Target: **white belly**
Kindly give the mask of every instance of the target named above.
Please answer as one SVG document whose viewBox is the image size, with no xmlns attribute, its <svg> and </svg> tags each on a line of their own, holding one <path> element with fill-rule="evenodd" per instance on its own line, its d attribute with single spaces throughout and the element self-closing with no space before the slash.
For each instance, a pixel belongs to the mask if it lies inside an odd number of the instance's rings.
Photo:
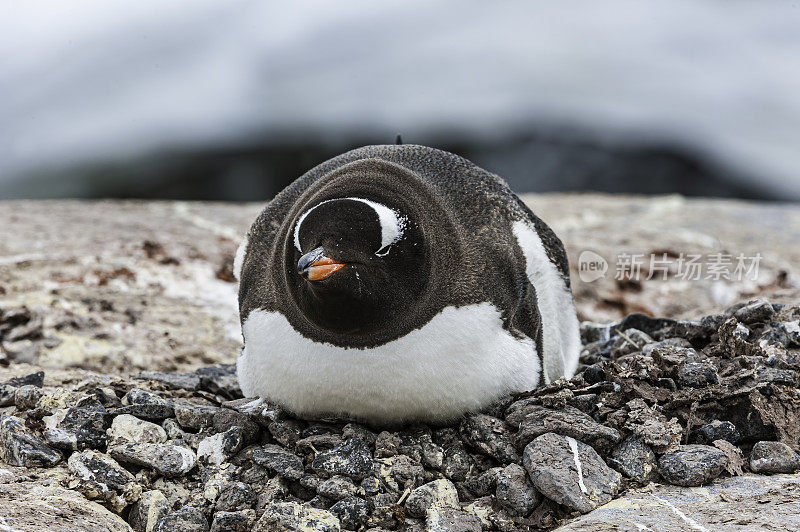
<svg viewBox="0 0 800 532">
<path fill-rule="evenodd" d="M 537 386 L 540 373 L 539 360 L 534 343 L 530 338 L 516 339 L 502 327 L 501 315 L 490 302 L 459 307 L 447 307 L 423 327 L 389 343 L 370 349 L 348 349 L 313 341 L 297 333 L 281 313 L 258 310 L 251 312 L 243 326 L 245 346 L 237 364 L 237 371 L 242 392 L 248 397 L 258 396 L 278 403 L 297 414 L 345 414 L 373 421 L 396 422 L 406 420 L 446 420 L 486 406 L 507 393 L 530 390 Z"/>
</svg>

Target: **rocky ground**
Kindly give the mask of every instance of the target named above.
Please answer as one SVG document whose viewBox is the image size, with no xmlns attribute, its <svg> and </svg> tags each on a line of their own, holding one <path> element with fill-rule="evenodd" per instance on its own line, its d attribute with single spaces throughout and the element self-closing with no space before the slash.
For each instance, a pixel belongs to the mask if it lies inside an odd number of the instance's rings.
<svg viewBox="0 0 800 532">
<path fill-rule="evenodd" d="M 765 254 L 759 280 L 748 283 L 701 281 L 688 285 L 674 279 L 645 281 L 636 286 L 608 279 L 575 283 L 585 347 L 578 376 L 508 400 L 450 426 L 372 427 L 349 420 L 298 420 L 276 406 L 242 398 L 231 369 L 240 342 L 236 334 L 235 287 L 230 278 L 230 254 L 257 207 L 162 203 L 0 203 L 4 234 L 0 250 L 0 524 L 2 530 L 253 530 L 454 530 L 562 528 L 566 530 L 800 529 L 800 393 L 800 306 L 795 275 L 800 209 L 726 202 L 686 202 L 678 198 L 635 199 L 594 196 L 538 196 L 528 200 L 563 237 L 573 260 L 586 248 L 608 256 L 630 249 L 722 249 Z M 731 228 L 735 220 L 760 218 L 761 225 Z M 754 298 L 749 304 L 725 307 L 731 300 Z M 644 309 L 661 319 L 623 313 Z"/>
</svg>

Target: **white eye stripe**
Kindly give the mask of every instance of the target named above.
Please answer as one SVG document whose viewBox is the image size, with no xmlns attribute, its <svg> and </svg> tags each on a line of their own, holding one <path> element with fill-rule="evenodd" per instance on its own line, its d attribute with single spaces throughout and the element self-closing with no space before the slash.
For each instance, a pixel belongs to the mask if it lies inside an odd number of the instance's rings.
<svg viewBox="0 0 800 532">
<path fill-rule="evenodd" d="M 297 250 L 302 252 L 299 240 L 299 235 L 301 226 L 308 214 L 318 207 L 326 203 L 339 200 L 351 200 L 361 202 L 369 206 L 376 212 L 381 228 L 381 247 L 375 252 L 378 254 L 382 251 L 386 250 L 382 255 L 388 253 L 387 248 L 401 239 L 407 223 L 407 219 L 396 211 L 382 204 L 366 199 L 354 197 L 349 197 L 345 198 L 337 198 L 323 201 L 306 211 L 299 217 L 294 230 L 294 243 Z"/>
</svg>

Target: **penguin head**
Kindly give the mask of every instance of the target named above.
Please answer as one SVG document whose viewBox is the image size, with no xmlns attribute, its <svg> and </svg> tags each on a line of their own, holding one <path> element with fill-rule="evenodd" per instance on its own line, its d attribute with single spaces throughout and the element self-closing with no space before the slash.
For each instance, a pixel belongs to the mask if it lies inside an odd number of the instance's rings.
<svg viewBox="0 0 800 532">
<path fill-rule="evenodd" d="M 335 333 L 369 334 L 392 323 L 413 308 L 420 294 L 424 293 L 429 269 L 429 253 L 420 227 L 396 199 L 391 206 L 377 199 L 362 197 L 328 198 L 308 207 L 297 218 L 285 254 L 285 273 L 290 294 L 301 313 L 317 327 Z"/>
</svg>

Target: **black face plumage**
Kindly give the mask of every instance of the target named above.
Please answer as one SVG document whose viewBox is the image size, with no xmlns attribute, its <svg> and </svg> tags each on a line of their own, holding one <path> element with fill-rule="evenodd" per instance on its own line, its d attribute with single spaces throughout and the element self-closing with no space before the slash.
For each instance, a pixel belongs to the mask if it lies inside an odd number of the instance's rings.
<svg viewBox="0 0 800 532">
<path fill-rule="evenodd" d="M 383 327 L 414 307 L 419 295 L 425 291 L 428 274 L 428 256 L 422 232 L 413 219 L 405 216 L 401 205 L 384 206 L 378 199 L 335 198 L 313 205 L 299 216 L 293 226 L 296 238 L 287 240 L 285 255 L 285 273 L 290 294 L 305 317 L 319 327 L 337 333 L 370 334 L 374 329 Z M 379 209 L 385 214 L 390 210 L 397 215 L 398 227 L 391 219 L 381 219 Z M 386 245 L 391 240 L 393 228 L 398 230 L 399 238 Z"/>
</svg>

